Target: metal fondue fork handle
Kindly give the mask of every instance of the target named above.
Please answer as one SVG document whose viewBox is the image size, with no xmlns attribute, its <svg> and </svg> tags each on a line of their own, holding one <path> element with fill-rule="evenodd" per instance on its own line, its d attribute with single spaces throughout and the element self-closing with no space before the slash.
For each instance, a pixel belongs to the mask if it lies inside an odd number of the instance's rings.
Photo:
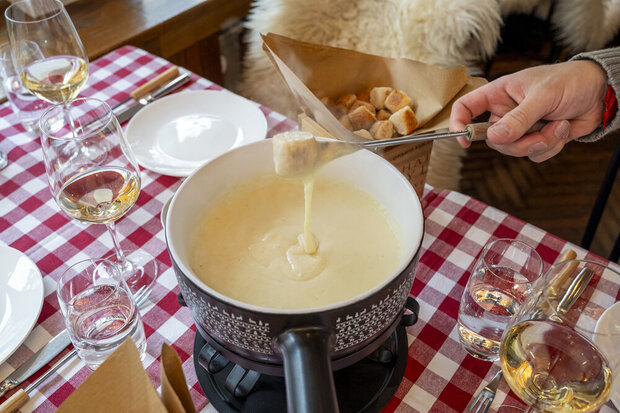
<svg viewBox="0 0 620 413">
<path fill-rule="evenodd" d="M 470 124 L 466 126 L 465 130 L 455 132 L 451 132 L 447 129 L 443 129 L 417 134 L 381 140 L 371 141 L 367 141 L 359 143 L 353 143 L 353 145 L 359 145 L 365 148 L 374 148 L 392 146 L 405 143 L 409 143 L 422 142 L 440 139 L 453 138 L 461 136 L 465 136 L 470 141 L 479 141 L 487 139 L 487 129 L 495 122 L 481 122 Z M 534 124 L 526 133 L 527 134 L 541 130 L 547 122 L 539 121 Z"/>
</svg>

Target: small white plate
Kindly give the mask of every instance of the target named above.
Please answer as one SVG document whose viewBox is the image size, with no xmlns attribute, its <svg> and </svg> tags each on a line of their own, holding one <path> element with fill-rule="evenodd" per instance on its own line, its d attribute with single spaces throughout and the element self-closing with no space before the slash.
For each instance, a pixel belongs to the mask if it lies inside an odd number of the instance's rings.
<svg viewBox="0 0 620 413">
<path fill-rule="evenodd" d="M 43 282 L 41 274 L 34 262 L 23 253 L 8 246 L 0 246 L 0 364 L 4 362 L 24 341 L 35 324 L 39 316 L 42 307 L 44 292 Z"/>
<path fill-rule="evenodd" d="M 200 90 L 182 92 L 162 98 L 146 106 L 137 113 L 127 125 L 126 134 L 130 146 L 141 166 L 161 174 L 179 177 L 188 176 L 196 169 L 208 161 L 236 147 L 265 138 L 267 130 L 267 122 L 264 115 L 257 105 L 246 99 L 227 91 Z"/>
<path fill-rule="evenodd" d="M 595 328 L 595 332 L 600 334 L 604 332 L 613 334 L 606 336 L 594 335 L 594 342 L 605 356 L 610 363 L 618 363 L 615 369 L 620 369 L 620 347 L 617 342 L 620 332 L 620 302 L 617 302 L 605 310 L 599 319 Z M 612 381 L 612 386 L 610 398 L 615 406 L 620 410 L 620 379 L 620 373 L 615 371 L 616 375 Z M 615 366 L 612 366 L 613 371 Z"/>
</svg>

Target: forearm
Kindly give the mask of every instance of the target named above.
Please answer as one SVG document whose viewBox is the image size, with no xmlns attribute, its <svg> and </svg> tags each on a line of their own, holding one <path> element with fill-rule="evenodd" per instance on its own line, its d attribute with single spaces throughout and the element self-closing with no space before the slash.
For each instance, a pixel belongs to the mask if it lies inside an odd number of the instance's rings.
<svg viewBox="0 0 620 413">
<path fill-rule="evenodd" d="M 588 52 L 580 53 L 570 60 L 591 60 L 599 64 L 607 74 L 608 79 L 608 83 L 613 88 L 616 93 L 617 98 L 620 97 L 620 47 Z M 604 130 L 601 125 L 591 133 L 579 138 L 578 141 L 585 142 L 592 142 L 603 138 L 619 130 L 620 130 L 620 115 L 617 111 L 615 116 L 609 121 Z"/>
</svg>

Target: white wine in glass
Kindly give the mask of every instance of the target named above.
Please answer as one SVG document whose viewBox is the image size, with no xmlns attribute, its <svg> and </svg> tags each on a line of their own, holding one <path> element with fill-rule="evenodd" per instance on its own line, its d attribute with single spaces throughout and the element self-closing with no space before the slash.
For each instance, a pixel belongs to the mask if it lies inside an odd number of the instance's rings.
<svg viewBox="0 0 620 413">
<path fill-rule="evenodd" d="M 105 102 L 92 98 L 77 99 L 53 106 L 44 113 L 40 119 L 41 141 L 47 174 L 51 191 L 59 207 L 70 217 L 83 222 L 105 224 L 112 238 L 115 253 L 110 259 L 118 264 L 129 287 L 134 294 L 137 301 L 150 293 L 157 275 L 157 266 L 153 257 L 142 250 L 124 251 L 120 246 L 114 222 L 125 215 L 136 202 L 141 188 L 140 171 L 135 158 L 129 148 L 121 127 L 111 109 Z M 102 159 L 93 159 L 81 156 L 73 156 L 66 146 L 79 149 L 84 146 L 104 146 L 108 149 Z"/>
<path fill-rule="evenodd" d="M 86 83 L 89 73 L 87 55 L 76 30 L 61 1 L 57 0 L 23 0 L 11 4 L 5 11 L 7 31 L 16 68 L 20 75 L 20 80 L 25 88 L 43 100 L 53 103 L 64 103 L 75 98 Z M 41 52 L 39 57 L 26 50 L 26 46 L 35 43 Z"/>
<path fill-rule="evenodd" d="M 543 283 L 538 284 L 540 289 L 522 305 L 511 321 L 502 339 L 500 351 L 500 361 L 504 377 L 511 388 L 523 401 L 545 412 L 592 412 L 598 410 L 609 399 L 614 387 L 620 386 L 617 355 L 620 344 L 620 320 L 615 319 L 608 323 L 599 323 L 606 311 L 616 303 L 620 287 L 620 273 L 604 264 L 580 260 L 562 261 L 552 266 L 546 274 Z M 561 288 L 553 290 L 550 286 L 556 277 L 563 277 L 564 281 L 555 284 Z M 582 283 L 572 281 L 582 279 Z"/>
</svg>

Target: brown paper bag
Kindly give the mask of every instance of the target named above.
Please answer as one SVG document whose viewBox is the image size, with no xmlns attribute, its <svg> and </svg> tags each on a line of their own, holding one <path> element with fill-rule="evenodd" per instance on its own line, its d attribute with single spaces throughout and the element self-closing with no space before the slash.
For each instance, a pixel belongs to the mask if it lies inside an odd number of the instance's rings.
<svg viewBox="0 0 620 413">
<path fill-rule="evenodd" d="M 403 91 L 411 97 L 419 123 L 418 132 L 448 127 L 451 104 L 455 98 L 487 82 L 480 78 L 468 78 L 465 67 L 443 69 L 408 59 L 386 58 L 344 49 L 308 43 L 270 33 L 263 36 L 263 48 L 299 103 L 301 113 L 300 128 L 321 136 L 350 141 L 359 141 L 364 139 L 344 128 L 319 99 L 323 97 L 336 98 L 345 94 L 367 91 L 376 86 L 389 86 Z M 432 142 L 424 142 L 397 146 L 384 149 L 382 155 L 397 167 L 410 181 L 420 197 L 424 186 Z"/>
</svg>

